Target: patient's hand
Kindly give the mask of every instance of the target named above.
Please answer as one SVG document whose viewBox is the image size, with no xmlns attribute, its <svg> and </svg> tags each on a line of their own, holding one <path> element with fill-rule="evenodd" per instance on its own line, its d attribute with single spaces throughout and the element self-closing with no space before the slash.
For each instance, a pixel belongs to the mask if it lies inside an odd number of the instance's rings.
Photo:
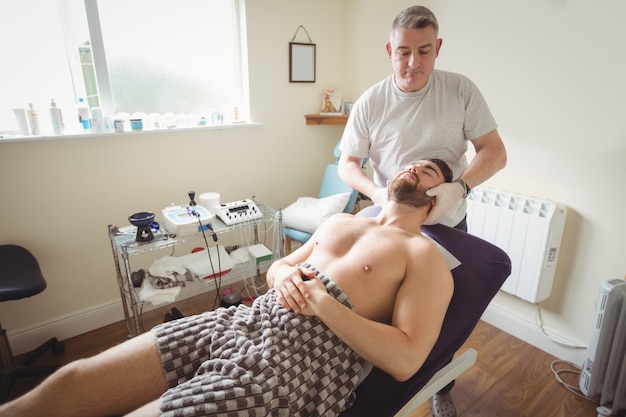
<svg viewBox="0 0 626 417">
<path fill-rule="evenodd" d="M 280 277 L 275 278 L 274 287 L 277 293 L 278 301 L 282 306 L 299 314 L 308 305 L 306 300 L 310 295 L 309 291 L 305 283 L 305 279 L 311 280 L 316 276 L 315 272 L 305 268 L 295 266 L 288 269 L 284 267 L 280 268 Z"/>
<path fill-rule="evenodd" d="M 300 285 L 305 289 L 299 288 L 300 292 L 307 292 L 306 300 L 307 300 L 305 307 L 302 307 L 301 314 L 309 316 L 317 316 L 316 310 L 320 308 L 323 297 L 328 295 L 328 291 L 325 285 L 319 278 L 315 277 L 315 278 L 305 281 Z"/>
</svg>

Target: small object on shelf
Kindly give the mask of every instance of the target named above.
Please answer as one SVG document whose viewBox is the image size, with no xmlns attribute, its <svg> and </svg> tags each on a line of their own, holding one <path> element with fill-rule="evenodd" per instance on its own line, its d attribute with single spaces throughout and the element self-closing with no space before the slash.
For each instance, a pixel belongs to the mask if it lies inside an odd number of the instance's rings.
<svg viewBox="0 0 626 417">
<path fill-rule="evenodd" d="M 248 250 L 251 256 L 255 259 L 257 263 L 259 262 L 266 261 L 271 259 L 273 254 L 265 245 L 261 244 L 257 244 L 248 247 Z"/>
<path fill-rule="evenodd" d="M 39 121 L 39 115 L 32 103 L 29 103 L 29 107 L 27 110 L 28 121 L 29 121 L 31 131 L 32 135 L 39 135 L 41 132 Z"/>
<path fill-rule="evenodd" d="M 90 108 L 83 98 L 79 98 L 77 110 L 78 110 L 78 119 L 83 128 L 83 130 L 87 131 L 91 130 L 91 112 Z"/>
<path fill-rule="evenodd" d="M 131 215 L 128 219 L 131 224 L 137 227 L 136 242 L 147 242 L 153 240 L 154 236 L 150 227 L 150 224 L 154 221 L 155 215 L 151 212 L 139 212 Z"/>
<path fill-rule="evenodd" d="M 140 269 L 131 273 L 131 280 L 134 288 L 141 288 L 143 280 L 144 280 L 145 276 L 145 271 L 142 269 Z"/>
<path fill-rule="evenodd" d="M 225 225 L 233 225 L 247 222 L 253 220 L 263 218 L 263 213 L 257 206 L 254 200 L 245 199 L 243 200 L 235 201 L 218 205 L 216 215 Z"/>
<path fill-rule="evenodd" d="M 342 110 L 344 114 L 348 114 L 351 112 L 352 106 L 352 102 L 349 100 L 345 99 L 344 101 L 343 99 L 343 106 Z"/>
<path fill-rule="evenodd" d="M 26 109 L 22 108 L 14 108 L 13 111 L 14 111 L 20 132 L 25 136 L 29 136 L 31 133 L 29 124 L 27 116 Z"/>
<path fill-rule="evenodd" d="M 341 95 L 339 89 L 328 89 L 323 93 L 322 99 L 321 114 L 327 113 L 331 114 L 335 113 L 342 114 L 341 111 L 342 104 Z"/>
<path fill-rule="evenodd" d="M 194 203 L 196 205 L 187 205 L 171 206 L 167 207 L 162 210 L 163 221 L 162 223 L 164 228 L 167 232 L 181 236 L 192 235 L 208 229 L 209 221 L 215 216 L 202 206 Z"/>
<path fill-rule="evenodd" d="M 58 135 L 63 134 L 64 130 L 64 126 L 62 114 L 62 110 L 57 107 L 56 102 L 52 98 L 50 105 L 50 115 L 52 123 L 52 129 L 54 134 Z"/>
<path fill-rule="evenodd" d="M 139 131 L 143 129 L 143 124 L 142 119 L 130 119 L 130 122 L 131 130 L 135 131 Z"/>
<path fill-rule="evenodd" d="M 94 132 L 100 132 L 104 131 L 103 120 L 103 115 L 102 108 L 98 107 L 92 107 L 91 110 L 91 121 L 90 119 L 91 130 Z"/>
</svg>

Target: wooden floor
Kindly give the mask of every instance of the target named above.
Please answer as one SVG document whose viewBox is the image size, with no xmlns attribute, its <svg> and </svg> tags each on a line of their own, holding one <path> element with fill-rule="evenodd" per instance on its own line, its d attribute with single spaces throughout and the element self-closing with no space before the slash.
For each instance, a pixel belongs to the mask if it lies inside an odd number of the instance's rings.
<svg viewBox="0 0 626 417">
<path fill-rule="evenodd" d="M 451 392 L 456 406 L 459 417 L 484 417 L 488 416 L 511 417 L 595 417 L 597 404 L 573 394 L 556 381 L 550 368 L 551 364 L 556 358 L 486 323 L 481 320 L 460 351 L 461 352 L 472 346 L 479 353 L 476 364 L 456 380 L 455 386 Z M 428 404 L 423 404 L 410 417 L 430 417 Z M 578 376 L 573 374 L 561 374 L 562 379 L 570 385 L 578 387 Z M 570 366 L 560 365 L 556 368 L 575 369 Z"/>
<path fill-rule="evenodd" d="M 550 365 L 556 358 L 484 322 L 480 322 L 460 352 L 471 346 L 478 351 L 477 364 L 457 379 L 453 394 L 459 417 L 484 417 L 488 416 L 513 417 L 596 417 L 595 404 L 568 391 L 554 379 Z M 127 334 L 125 324 L 119 322 L 67 340 L 65 352 L 55 356 L 51 353 L 45 355 L 36 363 L 66 363 L 75 359 L 90 356 L 126 340 Z M 198 313 L 213 305 L 215 296 L 204 294 L 179 303 L 177 307 L 185 316 Z M 41 379 L 30 378 L 17 381 L 10 396 L 14 397 L 34 387 Z M 146 314 L 144 320 L 146 329 L 161 321 L 168 309 L 160 309 Z M 430 417 L 427 404 L 423 404 L 410 417 Z M 577 375 L 564 375 L 563 379 L 577 387 Z"/>
</svg>

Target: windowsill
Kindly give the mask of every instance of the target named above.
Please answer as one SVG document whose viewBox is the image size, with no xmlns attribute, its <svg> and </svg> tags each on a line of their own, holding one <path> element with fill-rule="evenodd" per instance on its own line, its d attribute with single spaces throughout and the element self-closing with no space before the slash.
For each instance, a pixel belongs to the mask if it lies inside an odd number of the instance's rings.
<svg viewBox="0 0 626 417">
<path fill-rule="evenodd" d="M 241 123 L 235 123 L 229 124 L 186 127 L 165 129 L 156 129 L 134 130 L 122 132 L 71 132 L 67 134 L 59 135 L 49 135 L 27 136 L 12 134 L 0 134 L 0 144 L 5 143 L 54 141 L 61 140 L 89 139 L 99 137 L 149 135 L 201 131 L 261 127 L 265 126 L 265 122 L 245 122 Z"/>
</svg>

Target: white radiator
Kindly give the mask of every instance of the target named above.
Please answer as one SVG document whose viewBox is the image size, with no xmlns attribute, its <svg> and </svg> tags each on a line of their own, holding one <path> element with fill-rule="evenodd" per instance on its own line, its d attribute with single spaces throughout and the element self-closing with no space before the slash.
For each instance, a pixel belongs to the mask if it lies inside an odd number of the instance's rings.
<svg viewBox="0 0 626 417">
<path fill-rule="evenodd" d="M 600 292 L 596 303 L 593 329 L 579 381 L 579 386 L 583 394 L 599 402 L 599 404 L 611 410 L 612 414 L 617 415 L 626 411 L 626 280 L 615 279 L 601 283 Z"/>
<path fill-rule="evenodd" d="M 502 290 L 533 303 L 539 302 L 550 296 L 566 217 L 566 208 L 556 202 L 485 187 L 475 187 L 468 197 L 467 219 L 468 223 L 468 232 L 496 245 L 507 253 L 511 259 L 512 267 L 511 274 L 502 286 Z"/>
</svg>

